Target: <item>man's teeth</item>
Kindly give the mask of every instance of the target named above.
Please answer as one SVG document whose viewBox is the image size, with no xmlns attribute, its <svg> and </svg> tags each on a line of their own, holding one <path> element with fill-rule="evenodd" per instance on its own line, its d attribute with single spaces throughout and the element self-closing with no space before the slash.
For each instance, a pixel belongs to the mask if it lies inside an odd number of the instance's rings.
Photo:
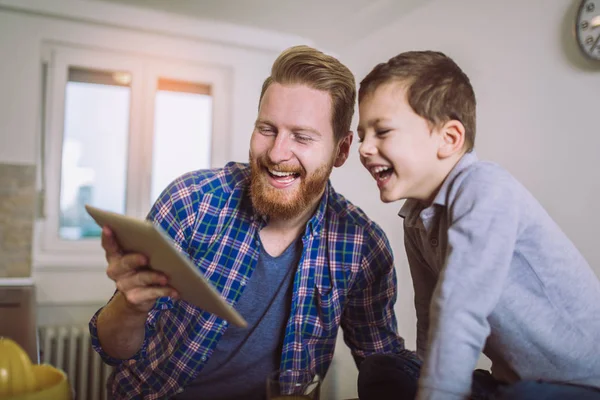
<svg viewBox="0 0 600 400">
<path fill-rule="evenodd" d="M 296 173 L 290 172 L 283 172 L 271 170 L 269 168 L 269 171 L 272 175 L 280 177 L 284 177 L 293 175 Z"/>
</svg>

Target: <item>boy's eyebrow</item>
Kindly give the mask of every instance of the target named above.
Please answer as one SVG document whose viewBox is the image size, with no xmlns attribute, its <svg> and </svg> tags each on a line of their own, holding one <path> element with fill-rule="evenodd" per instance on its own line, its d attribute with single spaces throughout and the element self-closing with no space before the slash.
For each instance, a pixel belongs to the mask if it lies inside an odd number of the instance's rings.
<svg viewBox="0 0 600 400">
<path fill-rule="evenodd" d="M 382 122 L 386 122 L 390 120 L 387 118 L 380 118 L 382 117 L 372 120 L 368 121 L 367 125 L 369 126 L 373 126 L 378 124 Z"/>
<path fill-rule="evenodd" d="M 359 124 L 357 128 L 357 132 L 361 132 L 364 131 L 366 124 L 366 127 L 371 127 L 383 122 L 389 121 L 389 119 L 380 117 L 378 118 L 372 119 L 368 121 L 364 124 Z"/>
</svg>

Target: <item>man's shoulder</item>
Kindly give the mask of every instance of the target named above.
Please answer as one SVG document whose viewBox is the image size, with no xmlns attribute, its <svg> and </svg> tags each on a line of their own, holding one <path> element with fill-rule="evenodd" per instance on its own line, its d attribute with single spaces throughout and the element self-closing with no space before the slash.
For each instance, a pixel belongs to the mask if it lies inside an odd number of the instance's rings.
<svg viewBox="0 0 600 400">
<path fill-rule="evenodd" d="M 148 215 L 149 220 L 158 221 L 176 216 L 182 221 L 189 223 L 194 220 L 190 216 L 195 215 L 200 208 L 218 208 L 225 204 L 231 197 L 238 193 L 241 199 L 249 174 L 249 167 L 245 164 L 230 162 L 221 168 L 194 170 L 181 175 L 172 181 L 163 191 L 154 204 Z"/>
<path fill-rule="evenodd" d="M 331 187 L 330 189 L 327 215 L 329 219 L 329 225 L 335 225 L 338 230 L 346 230 L 350 227 L 353 231 L 358 229 L 364 235 L 374 237 L 383 237 L 387 242 L 387 238 L 384 232 L 378 224 L 367 216 L 367 214 L 360 208 L 347 199 L 341 194 Z"/>
<path fill-rule="evenodd" d="M 203 169 L 188 172 L 180 176 L 174 181 L 172 185 L 180 189 L 185 189 L 194 192 L 198 192 L 202 194 L 229 193 L 233 192 L 235 188 L 246 184 L 250 174 L 248 164 L 233 162 L 229 162 L 223 168 Z"/>
<path fill-rule="evenodd" d="M 332 187 L 330 189 L 328 207 L 328 215 L 330 218 L 334 218 L 339 221 L 339 223 L 364 226 L 374 223 L 361 208 L 355 205 Z"/>
</svg>

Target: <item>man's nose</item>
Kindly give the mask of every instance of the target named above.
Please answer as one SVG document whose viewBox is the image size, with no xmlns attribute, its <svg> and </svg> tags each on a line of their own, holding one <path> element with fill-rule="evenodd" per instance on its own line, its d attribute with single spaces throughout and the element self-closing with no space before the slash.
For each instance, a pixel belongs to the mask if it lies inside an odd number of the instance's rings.
<svg viewBox="0 0 600 400">
<path fill-rule="evenodd" d="M 268 153 L 271 163 L 278 164 L 282 162 L 288 161 L 293 157 L 292 146 L 293 144 L 291 139 L 288 134 L 280 132 L 276 137 L 271 148 Z"/>
</svg>

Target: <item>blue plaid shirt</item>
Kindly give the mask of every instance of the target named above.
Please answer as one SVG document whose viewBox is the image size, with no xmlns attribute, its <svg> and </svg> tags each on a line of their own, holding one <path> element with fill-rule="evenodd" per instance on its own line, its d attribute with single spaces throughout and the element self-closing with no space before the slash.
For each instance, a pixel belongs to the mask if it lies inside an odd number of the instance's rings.
<svg viewBox="0 0 600 400">
<path fill-rule="evenodd" d="M 357 363 L 372 353 L 397 352 L 404 348 L 404 342 L 398 335 L 393 305 L 396 299 L 396 279 L 391 248 L 382 230 L 359 209 L 333 190 L 330 183 L 315 213 L 308 222 L 302 238 L 303 251 L 294 279 L 291 312 L 286 326 L 280 369 L 307 369 L 324 376 L 332 360 L 338 328 L 342 327 L 345 340 Z M 173 239 L 179 250 L 188 255 L 206 277 L 233 307 L 239 301 L 257 263 L 259 253 L 258 234 L 267 221 L 253 211 L 248 193 L 250 170 L 247 164 L 229 163 L 224 168 L 191 172 L 175 180 L 162 194 L 147 217 L 163 228 Z M 200 373 L 227 327 L 225 321 L 186 302 L 165 297 L 159 299 L 147 317 L 144 343 L 138 353 L 128 360 L 111 359 L 100 347 L 96 327 L 99 310 L 90 321 L 92 345 L 107 363 L 117 367 L 107 383 L 114 399 L 166 399 L 179 392 Z"/>
</svg>

